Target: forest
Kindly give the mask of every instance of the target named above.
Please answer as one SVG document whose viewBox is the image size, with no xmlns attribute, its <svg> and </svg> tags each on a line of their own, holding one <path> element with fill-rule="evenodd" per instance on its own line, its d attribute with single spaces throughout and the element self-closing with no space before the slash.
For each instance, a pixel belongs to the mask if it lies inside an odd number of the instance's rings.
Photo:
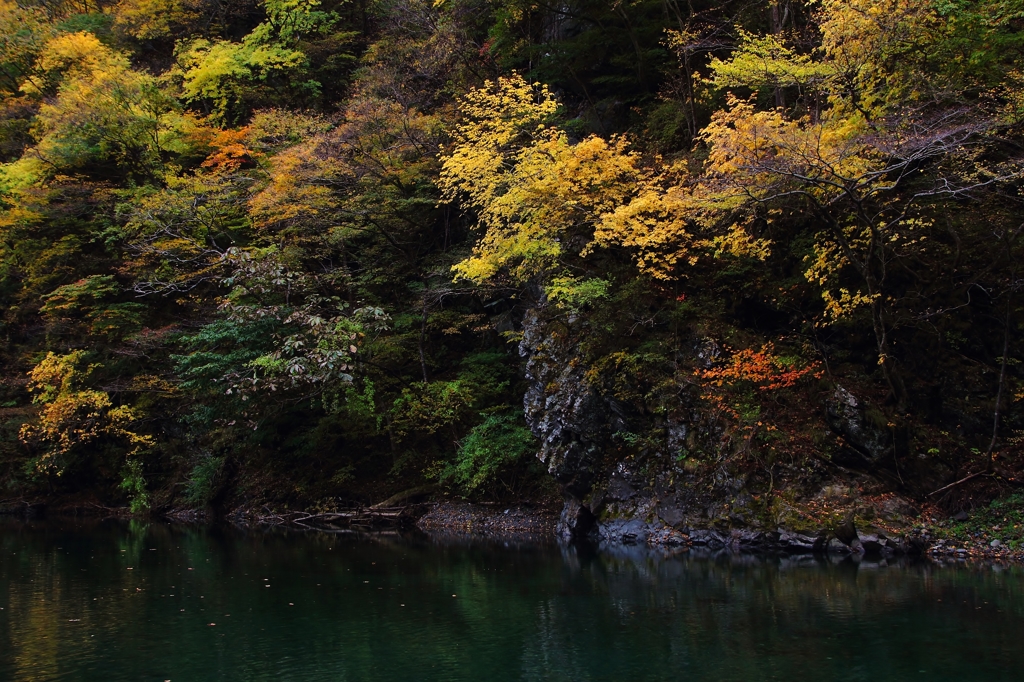
<svg viewBox="0 0 1024 682">
<path fill-rule="evenodd" d="M 1024 254 L 1024 0 L 397 0 L 0 0 L 0 498 L 126 506 L 139 515 L 176 509 L 317 508 L 374 503 L 411 488 L 476 501 L 576 499 L 590 505 L 608 472 L 630 470 L 635 485 L 684 485 L 725 506 L 705 517 L 733 525 L 823 512 L 819 491 L 837 480 L 953 513 L 1010 498 L 1023 510 L 1024 361 L 1021 258 Z"/>
</svg>

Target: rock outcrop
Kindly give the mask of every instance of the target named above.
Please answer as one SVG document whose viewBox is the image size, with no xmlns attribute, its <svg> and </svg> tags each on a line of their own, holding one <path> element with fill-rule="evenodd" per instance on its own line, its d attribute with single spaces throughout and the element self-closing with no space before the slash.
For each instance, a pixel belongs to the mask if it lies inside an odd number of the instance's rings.
<svg viewBox="0 0 1024 682">
<path fill-rule="evenodd" d="M 799 509 L 784 504 L 769 508 L 765 502 L 776 499 L 763 493 L 768 478 L 760 483 L 762 494 L 754 494 L 749 469 L 736 464 L 744 459 L 717 451 L 723 435 L 703 422 L 697 403 L 687 409 L 685 395 L 675 416 L 645 414 L 638 406 L 622 405 L 600 386 L 593 385 L 580 346 L 590 332 L 585 321 L 561 314 L 553 315 L 542 307 L 526 312 L 520 349 L 528 385 L 524 401 L 526 422 L 541 444 L 538 456 L 564 493 L 564 507 L 557 524 L 557 534 L 565 540 L 587 539 L 600 545 L 644 544 L 669 547 L 683 545 L 736 550 L 770 550 L 792 553 L 838 551 L 865 554 L 909 551 L 913 549 L 874 531 L 859 534 L 851 520 L 833 529 L 803 521 Z M 841 437 L 854 468 L 866 471 L 893 460 L 893 429 L 873 418 L 866 405 L 844 389 L 838 387 L 827 403 L 828 425 Z M 824 506 L 842 504 L 857 510 L 856 486 L 830 485 L 825 473 L 817 483 L 809 476 L 810 497 L 819 496 Z M 710 363 L 718 353 L 717 346 L 698 339 L 691 350 L 697 365 Z M 622 448 L 623 434 L 650 433 L 640 448 Z M 696 460 L 686 460 L 690 451 L 697 452 Z"/>
</svg>

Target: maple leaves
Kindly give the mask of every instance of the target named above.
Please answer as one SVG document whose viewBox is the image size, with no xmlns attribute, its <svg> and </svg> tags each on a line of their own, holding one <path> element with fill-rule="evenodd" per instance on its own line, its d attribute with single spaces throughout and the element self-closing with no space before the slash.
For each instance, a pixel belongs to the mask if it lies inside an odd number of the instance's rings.
<svg viewBox="0 0 1024 682">
<path fill-rule="evenodd" d="M 820 377 L 817 362 L 801 367 L 796 359 L 782 357 L 776 354 L 773 343 L 766 343 L 759 349 L 743 349 L 733 352 L 726 363 L 716 367 L 696 370 L 696 375 L 707 384 L 720 388 L 745 383 L 750 385 L 761 391 L 773 391 L 794 386 L 799 381 L 809 376 Z"/>
<path fill-rule="evenodd" d="M 806 363 L 797 358 L 777 355 L 773 343 L 766 343 L 758 349 L 743 349 L 731 352 L 725 361 L 709 368 L 699 368 L 693 373 L 699 384 L 702 398 L 719 414 L 726 416 L 746 430 L 752 432 L 761 427 L 769 431 L 777 429 L 769 420 L 762 396 L 791 388 L 810 378 L 822 378 L 818 362 Z"/>
</svg>

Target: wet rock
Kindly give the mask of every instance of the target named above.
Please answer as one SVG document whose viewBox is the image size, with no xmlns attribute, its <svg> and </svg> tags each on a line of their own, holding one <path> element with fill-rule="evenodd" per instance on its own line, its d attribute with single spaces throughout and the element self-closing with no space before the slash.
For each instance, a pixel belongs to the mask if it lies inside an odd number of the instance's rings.
<svg viewBox="0 0 1024 682">
<path fill-rule="evenodd" d="M 875 534 L 865 534 L 858 537 L 862 551 L 866 554 L 880 554 L 885 546 L 885 538 Z"/>
<path fill-rule="evenodd" d="M 619 542 L 627 544 L 639 544 L 646 543 L 651 532 L 651 527 L 639 519 L 612 519 L 598 524 L 595 528 L 596 539 L 603 542 Z"/>
<path fill-rule="evenodd" d="M 966 511 L 960 511 L 952 517 L 954 521 L 962 522 L 966 521 L 970 518 Z"/>
<path fill-rule="evenodd" d="M 590 509 L 575 498 L 570 496 L 565 501 L 563 509 L 556 526 L 556 535 L 565 540 L 573 540 L 585 538 L 591 530 L 594 524 L 594 517 Z"/>
<path fill-rule="evenodd" d="M 692 530 L 687 533 L 692 544 L 700 546 L 707 546 L 711 548 L 720 548 L 726 546 L 726 539 L 716 531 L 712 530 Z"/>
<path fill-rule="evenodd" d="M 780 548 L 787 551 L 795 553 L 802 553 L 820 551 L 825 548 L 824 536 L 815 537 L 787 531 L 780 529 L 777 542 Z"/>
<path fill-rule="evenodd" d="M 767 534 L 760 531 L 735 529 L 730 532 L 728 544 L 732 549 L 749 549 L 762 548 L 770 544 L 771 541 Z"/>
<path fill-rule="evenodd" d="M 650 533 L 647 538 L 647 543 L 651 545 L 656 545 L 672 547 L 677 546 L 681 546 L 690 544 L 690 540 L 689 536 L 679 531 L 672 528 L 663 528 Z"/>
<path fill-rule="evenodd" d="M 884 538 L 883 545 L 883 552 L 890 554 L 909 554 L 909 542 L 906 540 L 895 540 L 891 538 Z"/>
<path fill-rule="evenodd" d="M 989 544 L 990 547 L 996 549 L 1001 547 L 1002 545 L 1001 541 L 997 539 L 993 539 Z"/>
<path fill-rule="evenodd" d="M 833 538 L 828 541 L 827 548 L 829 552 L 843 554 L 849 554 L 850 550 L 849 546 L 841 541 L 837 538 Z"/>
<path fill-rule="evenodd" d="M 846 546 L 851 546 L 858 541 L 858 534 L 852 518 L 845 520 L 845 521 L 834 529 L 834 534 L 836 538 Z"/>
</svg>

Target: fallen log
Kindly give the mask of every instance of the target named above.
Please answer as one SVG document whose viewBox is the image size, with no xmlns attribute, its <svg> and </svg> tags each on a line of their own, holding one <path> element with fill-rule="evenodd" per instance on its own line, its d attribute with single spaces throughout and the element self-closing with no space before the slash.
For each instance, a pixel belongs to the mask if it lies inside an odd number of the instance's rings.
<svg viewBox="0 0 1024 682">
<path fill-rule="evenodd" d="M 399 527 L 411 524 L 418 516 L 417 512 L 423 505 L 407 505 L 407 506 L 383 508 L 379 507 L 357 508 L 318 513 L 300 512 L 287 512 L 279 513 L 267 510 L 268 513 L 259 517 L 259 522 L 269 525 L 292 525 L 307 528 L 329 527 L 336 528 L 362 528 L 373 529 L 381 527 Z"/>
</svg>

